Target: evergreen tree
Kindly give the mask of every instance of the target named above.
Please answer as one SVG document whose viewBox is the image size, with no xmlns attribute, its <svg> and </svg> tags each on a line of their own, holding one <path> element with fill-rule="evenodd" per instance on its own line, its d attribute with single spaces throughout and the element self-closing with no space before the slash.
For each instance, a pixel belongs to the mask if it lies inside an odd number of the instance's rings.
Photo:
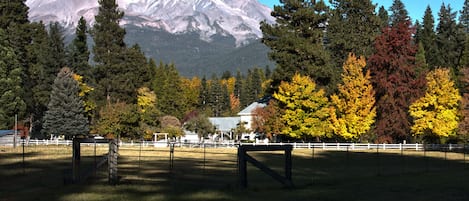
<svg viewBox="0 0 469 201">
<path fill-rule="evenodd" d="M 353 52 L 358 56 L 362 56 L 369 57 L 373 52 L 372 44 L 380 30 L 381 21 L 375 12 L 375 5 L 369 0 L 360 1 L 340 0 L 332 0 L 331 3 L 333 8 L 330 15 L 327 28 L 328 48 L 335 63 L 335 67 L 342 66 L 349 52 Z"/>
<path fill-rule="evenodd" d="M 224 90 L 222 85 L 221 84 L 219 78 L 214 75 L 211 80 L 210 84 L 208 100 L 208 107 L 209 105 L 211 112 L 212 110 L 212 116 L 216 117 L 220 117 L 222 114 L 224 108 L 223 105 L 225 100 L 224 97 L 229 95 L 225 94 L 224 95 Z"/>
<path fill-rule="evenodd" d="M 391 13 L 390 18 L 390 22 L 392 26 L 398 25 L 399 23 L 410 20 L 409 16 L 408 15 L 408 11 L 406 10 L 404 5 L 401 0 L 393 0 L 393 3 L 391 7 L 390 8 Z"/>
<path fill-rule="evenodd" d="M 443 3 L 438 14 L 439 16 L 439 21 L 438 25 L 436 29 L 436 45 L 438 48 L 438 55 L 436 63 L 437 66 L 441 66 L 450 67 L 453 71 L 453 73 L 458 74 L 459 72 L 457 68 L 459 64 L 462 54 L 464 45 L 463 44 L 464 39 L 460 37 L 462 37 L 460 31 L 457 26 L 456 21 L 456 12 L 453 12 L 450 5 L 447 6 Z"/>
<path fill-rule="evenodd" d="M 460 63 L 460 67 L 466 68 L 469 67 L 469 34 L 468 34 L 465 41 L 464 50 L 462 54 Z"/>
<path fill-rule="evenodd" d="M 83 103 L 79 96 L 80 89 L 77 82 L 73 78 L 71 69 L 66 67 L 61 69 L 56 78 L 52 87 L 51 95 L 44 118 L 44 127 L 43 132 L 47 135 L 65 135 L 69 140 L 72 136 L 79 135 L 87 135 L 89 131 L 88 119 L 85 117 Z"/>
<path fill-rule="evenodd" d="M 53 83 L 58 71 L 55 67 L 56 67 L 51 58 L 50 41 L 46 30 L 44 24 L 40 23 L 32 23 L 30 26 L 32 39 L 30 44 L 26 47 L 28 55 L 27 56 L 30 63 L 27 73 L 28 77 L 28 82 L 25 82 L 25 86 L 28 90 L 28 98 L 27 104 L 31 122 L 32 131 L 31 136 L 41 138 L 42 121 L 44 114 L 47 109 L 47 104 L 49 103 L 50 93 Z"/>
<path fill-rule="evenodd" d="M 451 78 L 449 69 L 437 69 L 427 74 L 427 87 L 425 95 L 410 105 L 410 114 L 414 119 L 414 124 L 412 127 L 412 134 L 423 136 L 432 143 L 437 142 L 432 139 L 443 137 L 455 136 L 458 125 L 459 117 L 458 112 L 459 106 L 459 102 L 461 98 L 459 92 Z"/>
<path fill-rule="evenodd" d="M 469 34 L 469 0 L 465 0 L 464 3 L 462 10 L 460 12 L 459 21 L 462 26 L 465 33 L 468 34 Z"/>
<path fill-rule="evenodd" d="M 328 86 L 330 92 L 335 88 L 334 84 L 337 80 L 340 68 L 334 68 L 330 66 L 330 55 L 324 48 L 324 30 L 328 21 L 327 7 L 323 1 L 290 0 L 280 2 L 284 4 L 280 6 L 275 6 L 272 15 L 276 19 L 276 23 L 271 25 L 265 22 L 261 22 L 261 29 L 264 35 L 262 42 L 272 50 L 269 54 L 270 58 L 277 63 L 277 67 L 274 72 L 272 85 L 275 89 L 279 85 L 281 81 L 289 81 L 295 73 L 300 73 L 301 75 L 310 76 L 321 86 Z"/>
<path fill-rule="evenodd" d="M 95 22 L 92 31 L 91 31 L 95 45 L 93 46 L 94 60 L 96 63 L 96 70 L 94 74 L 96 76 L 98 99 L 107 99 L 113 101 L 123 101 L 136 102 L 136 96 L 132 97 L 118 89 L 124 87 L 132 81 L 124 77 L 126 70 L 127 65 L 124 63 L 126 46 L 124 42 L 125 30 L 118 25 L 124 13 L 118 9 L 118 6 L 115 0 L 99 0 L 99 9 L 98 13 L 95 17 Z"/>
<path fill-rule="evenodd" d="M 357 58 L 354 54 L 350 54 L 343 66 L 342 81 L 344 82 L 338 86 L 339 94 L 331 96 L 331 102 L 334 107 L 331 112 L 331 116 L 332 128 L 336 134 L 348 140 L 357 141 L 361 136 L 369 131 L 375 120 L 376 113 L 375 102 L 375 93 L 371 83 L 371 78 L 369 70 L 364 74 L 363 72 L 366 65 L 365 59 L 362 57 Z"/>
<path fill-rule="evenodd" d="M 209 89 L 209 88 L 206 77 L 204 76 L 201 81 L 200 89 L 199 100 L 199 107 L 202 111 L 206 111 L 208 107 Z"/>
<path fill-rule="evenodd" d="M 408 108 L 411 102 L 419 96 L 419 84 L 416 80 L 416 76 L 414 71 L 416 47 L 413 43 L 412 38 L 413 31 L 410 27 L 410 21 L 405 21 L 383 30 L 383 33 L 375 40 L 375 47 L 376 53 L 369 58 L 369 68 L 371 72 L 373 85 L 376 92 L 377 113 L 376 130 L 379 142 L 396 142 L 404 140 L 409 140 L 410 126 L 410 118 L 408 114 Z"/>
<path fill-rule="evenodd" d="M 15 115 L 18 115 L 19 117 L 23 117 L 26 110 L 26 105 L 23 99 L 23 94 L 22 79 L 23 69 L 15 53 L 13 48 L 9 46 L 7 39 L 6 32 L 0 28 L 0 129 L 9 129 L 13 128 Z"/>
<path fill-rule="evenodd" d="M 414 24 L 415 33 L 414 35 L 414 39 L 415 43 L 419 44 L 417 43 L 421 42 L 421 38 L 422 26 L 418 20 L 416 20 Z"/>
<path fill-rule="evenodd" d="M 85 82 L 89 83 L 92 78 L 92 70 L 89 64 L 89 57 L 90 53 L 88 48 L 87 37 L 87 23 L 83 16 L 78 22 L 77 27 L 75 31 L 75 37 L 70 45 L 68 49 L 68 64 L 72 69 L 76 73 L 85 77 Z"/>
<path fill-rule="evenodd" d="M 387 11 L 384 6 L 381 6 L 379 9 L 378 13 L 378 17 L 379 17 L 381 23 L 380 26 L 380 32 L 383 28 L 387 28 L 385 27 L 389 26 L 389 16 Z"/>
<path fill-rule="evenodd" d="M 178 72 L 173 64 L 166 64 L 160 63 L 156 70 L 156 75 L 154 76 L 158 79 L 154 79 L 153 82 L 152 88 L 156 95 L 157 101 L 157 109 L 165 115 L 169 115 L 174 116 L 178 118 L 182 118 L 186 111 L 186 103 L 184 99 L 182 99 L 184 92 L 182 88 L 181 79 Z"/>
<path fill-rule="evenodd" d="M 20 64 L 25 72 L 28 66 L 28 61 L 26 55 L 26 47 L 30 42 L 29 24 L 28 13 L 29 9 L 26 4 L 25 5 L 26 0 L 17 0 L 13 1 L 0 1 L 0 28 L 6 32 L 8 43 L 9 41 L 9 46 L 14 48 L 14 52 L 17 56 Z"/>
<path fill-rule="evenodd" d="M 421 42 L 425 51 L 425 57 L 430 68 L 433 69 L 437 64 L 437 56 L 438 58 L 437 51 L 438 51 L 435 43 L 436 35 L 434 29 L 434 18 L 430 6 L 428 5 L 425 11 L 425 13 L 423 19 L 423 28 L 421 31 L 420 35 L 419 42 Z"/>
<path fill-rule="evenodd" d="M 65 67 L 67 62 L 66 63 L 66 58 L 64 42 L 63 30 L 59 23 L 58 22 L 54 22 L 49 24 L 49 33 L 48 33 L 50 53 L 49 60 L 50 58 L 49 64 L 51 68 L 50 69 L 54 71 L 52 72 L 50 73 L 56 75 L 57 74 L 61 68 Z"/>
<path fill-rule="evenodd" d="M 17 62 L 21 68 L 21 72 L 22 87 L 23 93 L 21 93 L 21 99 L 27 104 L 27 108 L 25 113 L 20 113 L 19 119 L 24 119 L 31 115 L 32 111 L 30 106 L 33 102 L 31 94 L 31 86 L 28 81 L 27 73 L 29 66 L 29 60 L 28 60 L 26 47 L 31 43 L 31 35 L 29 30 L 28 7 L 25 2 L 27 0 L 17 0 L 13 1 L 0 1 L 0 29 L 4 30 L 5 37 L 3 40 L 7 41 L 7 46 L 13 48 L 13 52 L 16 56 Z"/>
<path fill-rule="evenodd" d="M 426 53 L 424 48 L 422 42 L 419 42 L 417 52 L 415 56 L 415 69 L 416 77 L 424 76 L 429 70 L 428 63 L 427 65 L 425 54 Z"/>
</svg>

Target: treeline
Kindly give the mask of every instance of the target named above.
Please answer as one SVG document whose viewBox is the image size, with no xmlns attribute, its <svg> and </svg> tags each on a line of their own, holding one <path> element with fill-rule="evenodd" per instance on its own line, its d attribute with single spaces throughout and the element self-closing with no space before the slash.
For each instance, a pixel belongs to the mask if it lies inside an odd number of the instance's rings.
<svg viewBox="0 0 469 201">
<path fill-rule="evenodd" d="M 468 123 L 467 76 L 465 68 L 469 67 L 469 2 L 466 0 L 457 20 L 458 12 L 443 3 L 438 14 L 438 23 L 436 27 L 431 8 L 427 7 L 422 23 L 419 21 L 411 22 L 403 3 L 399 0 L 394 0 L 388 12 L 383 6 L 375 14 L 375 5 L 370 1 L 330 0 L 331 7 L 326 6 L 325 1 L 283 1 L 281 6 L 275 6 L 272 15 L 276 18 L 277 24 L 262 23 L 261 28 L 264 35 L 263 42 L 273 50 L 268 56 L 277 63 L 272 79 L 272 85 L 279 90 L 274 94 L 275 102 L 266 108 L 269 113 L 260 112 L 258 129 L 272 134 L 281 133 L 291 137 L 306 140 L 313 138 L 336 141 L 362 141 L 383 142 L 424 141 L 431 142 L 466 141 Z M 363 66 L 353 70 L 348 67 L 353 65 Z M 354 54 L 349 57 L 350 61 L 345 59 L 350 52 Z"/>
<path fill-rule="evenodd" d="M 227 71 L 220 77 L 215 74 L 209 78 L 186 78 L 180 76 L 174 65 L 161 63 L 157 64 L 154 60 L 145 57 L 138 45 L 128 46 L 124 41 L 126 31 L 118 25 L 124 14 L 114 0 L 102 0 L 93 27 L 87 27 L 87 23 L 83 17 L 78 21 L 74 40 L 68 45 L 64 45 L 64 35 L 62 27 L 57 23 L 45 25 L 41 22 L 29 22 L 28 17 L 28 8 L 22 0 L 0 3 L 1 16 L 0 21 L 1 56 L 0 61 L 1 104 L 0 109 L 0 129 L 12 129 L 14 125 L 14 118 L 17 114 L 22 123 L 31 127 L 32 138 L 45 138 L 54 135 L 64 135 L 68 137 L 80 134 L 97 133 L 129 138 L 152 137 L 153 132 L 167 132 L 173 135 L 182 135 L 181 124 L 194 117 L 202 116 L 198 129 L 202 132 L 203 124 L 207 124 L 206 117 L 232 116 L 237 114 L 241 109 L 264 95 L 270 69 L 253 68 L 245 74 L 238 72 L 234 75 Z M 94 41 L 93 49 L 89 50 L 88 38 Z M 204 125 L 208 131 L 214 130 L 210 126 Z"/>
<path fill-rule="evenodd" d="M 174 136 L 182 134 L 181 124 L 201 134 L 214 131 L 207 121 L 207 116 L 233 116 L 250 103 L 270 94 L 273 98 L 265 109 L 258 109 L 254 131 L 271 135 L 278 134 L 295 139 L 312 140 L 395 142 L 422 140 L 432 141 L 445 140 L 464 141 L 469 129 L 467 76 L 465 67 L 469 67 L 469 4 L 467 0 L 458 15 L 449 5 L 442 4 L 436 25 L 431 9 L 427 7 L 423 20 L 412 23 L 401 0 L 394 0 L 389 12 L 382 6 L 377 13 L 371 1 L 332 0 L 330 8 L 322 1 L 295 0 L 282 2 L 281 6 L 275 6 L 272 15 L 276 18 L 277 24 L 260 23 L 264 36 L 262 42 L 272 49 L 269 57 L 278 64 L 274 70 L 254 68 L 244 74 L 227 72 L 220 76 L 186 78 L 180 76 L 174 65 L 159 63 L 145 57 L 138 45 L 129 45 L 124 42 L 125 30 L 118 25 L 124 13 L 119 10 L 115 0 L 102 0 L 93 27 L 87 27 L 84 18 L 79 19 L 74 40 L 65 47 L 63 31 L 58 23 L 45 24 L 28 20 L 28 9 L 23 0 L 0 2 L 0 129 L 12 129 L 16 113 L 31 129 L 31 136 L 41 138 L 56 135 L 74 136 L 96 133 L 129 138 L 151 138 L 152 132 L 167 132 Z M 93 49 L 88 49 L 87 38 L 94 40 Z"/>
</svg>

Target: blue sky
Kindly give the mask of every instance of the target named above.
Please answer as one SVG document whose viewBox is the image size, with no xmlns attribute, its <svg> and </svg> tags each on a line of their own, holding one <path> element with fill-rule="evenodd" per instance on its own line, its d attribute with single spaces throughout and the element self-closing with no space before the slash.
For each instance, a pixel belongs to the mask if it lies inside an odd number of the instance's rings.
<svg viewBox="0 0 469 201">
<path fill-rule="evenodd" d="M 458 11 L 458 15 L 462 7 L 465 0 L 401 0 L 404 4 L 413 22 L 417 19 L 421 22 L 427 5 L 430 5 L 434 15 L 434 20 L 438 20 L 437 12 L 438 13 L 443 2 L 447 5 L 449 3 L 453 11 Z M 371 0 L 376 4 L 378 4 L 378 8 L 382 6 L 389 10 L 389 9 L 392 4 L 393 0 Z M 273 8 L 273 5 L 279 5 L 280 0 L 258 0 L 262 3 L 272 8 Z M 329 2 L 329 0 L 324 1 Z"/>
</svg>

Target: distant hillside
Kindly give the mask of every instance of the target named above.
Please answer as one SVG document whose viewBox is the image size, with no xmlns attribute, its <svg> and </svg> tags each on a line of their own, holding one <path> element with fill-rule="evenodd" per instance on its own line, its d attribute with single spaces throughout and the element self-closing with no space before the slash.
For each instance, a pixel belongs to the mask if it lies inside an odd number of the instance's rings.
<svg viewBox="0 0 469 201">
<path fill-rule="evenodd" d="M 127 33 L 126 38 L 126 44 L 131 45 L 137 43 L 148 57 L 154 58 L 156 62 L 162 61 L 166 63 L 174 63 L 182 76 L 211 76 L 213 73 L 220 74 L 226 71 L 230 71 L 234 73 L 238 70 L 245 72 L 249 69 L 255 67 L 264 67 L 268 65 L 273 69 L 274 63 L 268 60 L 267 54 L 270 49 L 258 40 L 253 40 L 247 45 L 239 47 L 235 47 L 235 39 L 230 36 L 226 36 L 214 35 L 211 42 L 201 40 L 199 34 L 195 32 L 175 35 L 162 30 L 147 29 L 130 25 L 126 25 L 126 29 Z"/>
</svg>

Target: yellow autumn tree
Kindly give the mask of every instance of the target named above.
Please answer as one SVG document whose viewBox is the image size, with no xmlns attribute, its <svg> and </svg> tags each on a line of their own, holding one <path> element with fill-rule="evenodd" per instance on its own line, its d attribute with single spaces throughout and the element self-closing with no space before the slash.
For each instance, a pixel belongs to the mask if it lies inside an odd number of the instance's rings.
<svg viewBox="0 0 469 201">
<path fill-rule="evenodd" d="M 79 95 L 83 100 L 84 107 L 85 111 L 86 112 L 88 117 L 91 117 L 93 114 L 93 110 L 96 109 L 96 103 L 92 101 L 90 97 L 89 98 L 90 92 L 91 92 L 95 89 L 94 88 L 86 84 L 83 80 L 83 76 L 79 75 L 74 73 L 72 76 L 74 80 L 78 82 L 80 89 Z"/>
<path fill-rule="evenodd" d="M 451 78 L 449 69 L 437 69 L 430 72 L 426 75 L 427 85 L 425 95 L 416 101 L 411 105 L 409 110 L 410 114 L 414 119 L 414 124 L 411 129 L 414 136 L 422 136 L 428 139 L 440 138 L 445 137 L 455 136 L 459 121 L 458 112 L 459 103 L 461 99 L 459 92 Z"/>
<path fill-rule="evenodd" d="M 374 106 L 375 102 L 375 92 L 372 86 L 370 72 L 363 73 L 366 63 L 365 59 L 362 57 L 357 58 L 354 54 L 349 54 L 349 55 L 343 66 L 342 79 L 343 83 L 338 85 L 338 89 L 339 93 L 331 96 L 331 100 L 333 107 L 331 107 L 331 125 L 334 133 L 348 140 L 357 141 L 360 137 L 360 136 L 368 132 L 374 122 L 376 115 L 376 110 Z"/>
<path fill-rule="evenodd" d="M 156 107 L 157 98 L 154 92 L 146 87 L 142 87 L 137 90 L 137 102 L 139 117 L 139 123 L 140 131 L 142 132 L 145 139 L 150 139 L 153 137 L 152 134 L 157 131 L 158 122 L 157 118 L 160 114 Z"/>
<path fill-rule="evenodd" d="M 316 84 L 309 76 L 303 76 L 299 74 L 295 74 L 291 82 L 283 82 L 280 84 L 278 92 L 273 95 L 279 102 L 281 108 L 284 109 L 284 113 L 281 118 L 285 125 L 281 133 L 294 138 L 302 138 L 304 139 L 312 137 L 320 138 L 331 132 L 328 119 L 329 117 L 329 106 L 327 97 L 325 95 L 325 91 L 321 89 L 320 90 L 316 89 Z"/>
<path fill-rule="evenodd" d="M 182 89 L 183 97 L 181 97 L 184 101 L 184 110 L 183 108 L 184 113 L 186 113 L 192 111 L 196 109 L 198 105 L 200 93 L 201 80 L 197 77 L 190 78 L 192 79 L 182 77 L 181 80 Z"/>
</svg>

